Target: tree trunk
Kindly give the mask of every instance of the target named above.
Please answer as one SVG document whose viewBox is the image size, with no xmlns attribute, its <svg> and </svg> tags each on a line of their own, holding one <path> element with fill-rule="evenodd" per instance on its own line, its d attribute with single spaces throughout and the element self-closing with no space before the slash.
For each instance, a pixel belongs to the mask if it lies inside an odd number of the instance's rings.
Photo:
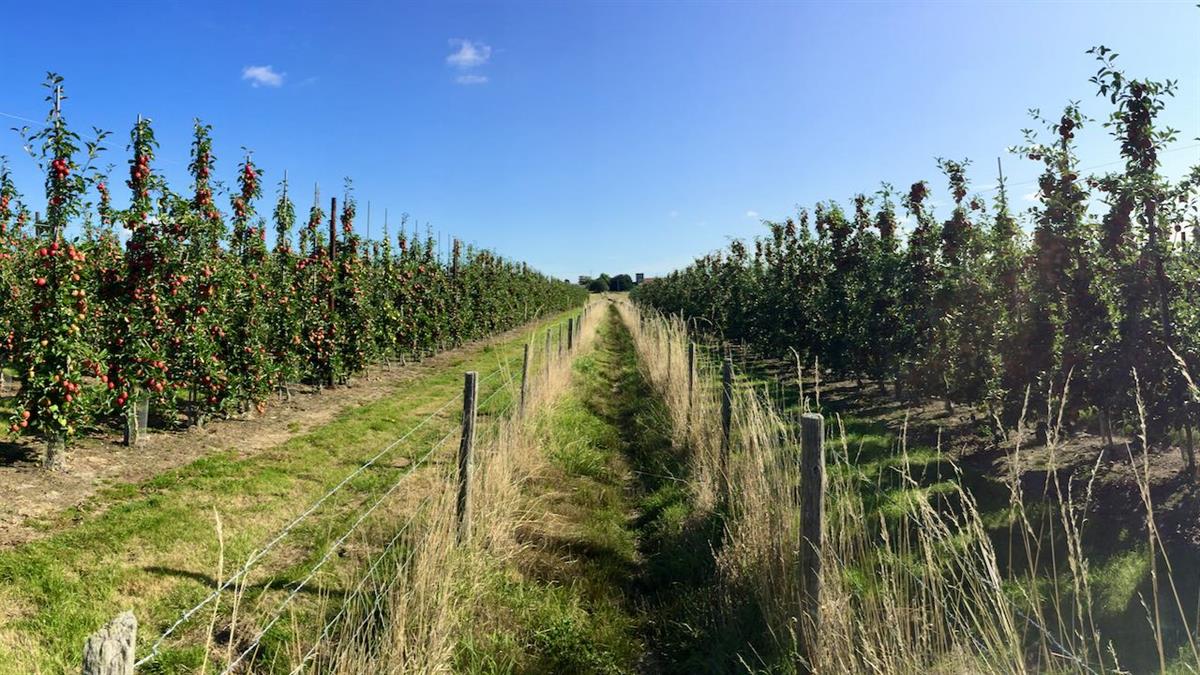
<svg viewBox="0 0 1200 675">
<path fill-rule="evenodd" d="M 1164 340 L 1168 347 L 1173 347 L 1173 325 L 1170 309 L 1168 281 L 1165 270 L 1165 264 L 1159 244 L 1159 235 L 1156 213 L 1158 204 L 1152 199 L 1147 202 L 1145 209 L 1145 215 L 1149 232 L 1149 245 L 1154 256 L 1155 276 L 1155 283 L 1158 300 Z"/>
<path fill-rule="evenodd" d="M 132 447 L 138 445 L 145 439 L 148 423 L 149 401 L 147 397 L 140 397 L 131 401 L 126 413 L 126 423 L 124 433 L 124 445 Z"/>
<path fill-rule="evenodd" d="M 65 436 L 60 434 L 50 436 L 47 441 L 46 453 L 43 464 L 43 468 L 50 471 L 57 471 L 65 468 L 66 456 L 66 443 Z"/>
</svg>

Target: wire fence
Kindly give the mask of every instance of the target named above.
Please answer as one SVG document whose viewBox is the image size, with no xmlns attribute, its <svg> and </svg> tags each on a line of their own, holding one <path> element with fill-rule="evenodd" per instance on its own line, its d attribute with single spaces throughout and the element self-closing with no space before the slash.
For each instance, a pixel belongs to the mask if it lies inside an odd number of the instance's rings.
<svg viewBox="0 0 1200 675">
<path fill-rule="evenodd" d="M 284 615 L 284 611 L 342 545 L 365 521 L 382 504 L 420 467 L 451 438 L 461 431 L 454 427 L 440 439 L 401 476 L 363 512 L 347 530 L 327 548 L 322 557 L 276 608 L 267 622 L 250 641 L 248 645 L 221 671 L 222 675 L 232 673 L 243 661 L 260 647 L 262 640 Z M 432 498 L 431 494 L 423 500 L 414 513 L 398 531 L 375 559 L 353 592 L 358 593 L 379 564 Z M 292 672 L 301 672 L 307 663 L 313 658 L 334 625 L 344 614 L 346 607 L 345 602 L 332 619 L 325 624 L 320 635 Z M 477 407 L 482 408 L 501 394 L 510 392 L 512 383 L 511 379 L 494 389 Z M 507 415 L 513 408 L 516 399 L 510 399 L 507 404 L 494 414 L 499 417 Z M 503 365 L 480 382 L 485 382 L 506 369 Z M 450 401 L 461 398 L 461 394 Z"/>
<path fill-rule="evenodd" d="M 219 598 L 223 593 L 241 580 L 291 533 L 330 499 L 341 491 L 353 480 L 375 465 L 381 459 L 441 415 L 451 406 L 463 397 L 460 391 L 347 475 L 277 532 L 275 536 L 249 556 L 240 568 L 197 603 L 183 612 L 154 642 L 144 657 L 134 663 L 135 667 L 140 667 L 158 656 L 164 643 L 201 610 Z M 505 370 L 503 365 L 494 370 L 481 380 L 481 384 L 488 382 Z M 420 463 L 414 463 L 401 477 L 401 481 L 419 467 Z"/>
<path fill-rule="evenodd" d="M 246 577 L 274 549 L 332 498 L 407 440 L 432 423 L 463 398 L 461 391 L 451 397 L 340 480 L 285 525 L 269 540 L 249 556 L 236 572 L 221 582 L 201 600 L 182 612 L 176 620 L 156 638 L 145 655 L 134 663 L 135 668 L 143 666 L 161 655 L 164 644 L 203 609 L 211 604 Z M 288 607 L 349 538 L 382 504 L 460 430 L 456 424 L 417 459 L 377 498 L 356 519 L 324 552 L 302 580 L 295 584 L 251 640 L 225 667 L 222 673 L 231 673 L 261 646 L 261 641 L 279 621 Z M 432 500 L 432 494 L 418 504 L 414 512 L 377 554 L 353 593 L 360 593 L 366 582 Z M 512 396 L 504 407 L 490 414 L 501 417 L 509 414 L 516 401 L 512 375 L 496 386 L 479 405 L 480 410 L 506 392 Z M 299 673 L 316 654 L 346 610 L 344 606 L 325 624 L 315 642 L 292 672 Z M 479 387 L 512 370 L 510 363 L 502 361 L 500 365 L 478 381 Z M 553 350 L 542 353 L 542 359 L 547 360 L 554 356 Z"/>
<path fill-rule="evenodd" d="M 795 369 L 795 362 L 782 358 L 773 358 L 763 355 L 746 343 L 711 342 L 696 340 L 697 360 L 696 366 L 698 370 L 717 370 L 724 359 L 729 358 L 742 368 L 742 376 L 762 375 L 765 371 Z M 1061 659 L 1071 661 L 1085 671 L 1094 675 L 1098 672 L 1086 659 L 1075 653 L 1051 629 L 1028 614 L 999 587 L 989 580 L 996 597 L 1002 598 L 1007 608 L 1046 639 L 1053 655 Z M 634 471 L 635 474 L 661 479 L 678 480 L 674 477 Z M 700 386 L 708 388 L 715 386 L 715 381 L 708 377 L 699 381 Z M 982 653 L 986 653 L 986 648 L 974 635 L 968 635 Z M 912 576 L 924 590 L 927 582 L 919 576 Z M 670 320 L 664 316 L 655 312 L 656 319 L 665 322 Z M 800 376 L 792 370 L 792 377 Z"/>
<path fill-rule="evenodd" d="M 133 661 L 133 639 L 128 640 L 126 656 L 137 669 L 163 655 L 163 646 L 205 608 L 217 602 L 228 589 L 238 590 L 238 583 L 245 589 L 246 576 L 256 570 L 268 555 L 327 503 L 390 453 L 442 416 L 465 395 L 460 390 L 339 480 L 249 555 L 239 568 L 226 579 L 216 581 L 215 588 L 181 614 L 156 638 L 142 658 Z M 568 340 L 568 353 L 563 351 L 563 319 L 554 319 L 533 329 L 526 346 L 519 390 L 512 374 L 512 358 L 501 358 L 498 366 L 474 385 L 481 388 L 501 375 L 509 374 L 473 409 L 494 418 L 508 417 L 519 399 L 523 402 L 535 363 L 544 364 L 547 381 L 551 374 L 550 363 L 570 362 L 571 340 Z M 263 640 L 280 621 L 295 599 L 342 549 L 342 545 L 411 477 L 422 467 L 453 437 L 461 432 L 460 425 L 454 424 L 439 440 L 403 469 L 399 476 L 367 508 L 359 510 L 353 523 L 325 548 L 323 554 L 298 583 L 294 584 L 247 644 L 222 670 L 222 674 L 232 673 L 263 646 Z M 347 598 L 358 597 L 379 567 L 436 497 L 435 491 L 415 505 L 414 510 L 372 559 L 364 574 Z M 347 601 L 342 606 L 322 627 L 311 647 L 295 666 L 293 673 L 301 673 L 347 614 Z M 537 360 L 533 349 L 543 328 L 548 331 L 544 349 Z M 510 399 L 496 411 L 481 411 L 506 392 Z M 582 339 L 582 318 L 588 314 L 585 306 L 577 315 L 574 335 Z M 548 335 L 556 323 L 559 327 L 557 351 Z M 383 602 L 383 596 L 376 592 L 375 604 Z M 388 593 L 398 581 L 392 580 L 388 587 Z M 89 638 L 89 644 L 104 631 Z"/>
<path fill-rule="evenodd" d="M 426 508 L 432 501 L 435 495 L 428 495 L 418 505 L 413 515 L 408 518 L 376 556 L 347 599 L 356 597 L 361 593 L 366 584 L 373 576 L 378 567 Z M 326 640 L 332 635 L 332 628 L 345 616 L 349 603 L 344 601 L 336 614 L 324 624 L 322 630 L 308 650 L 289 673 L 293 675 L 303 672 L 308 663 L 313 660 Z M 364 613 L 364 617 L 352 634 L 360 634 L 376 615 L 382 603 L 397 582 L 398 577 L 376 591 L 369 610 Z M 496 415 L 501 417 L 506 415 L 512 410 L 516 399 L 511 399 Z M 481 403 L 480 407 L 507 389 L 500 386 L 486 399 Z"/>
<path fill-rule="evenodd" d="M 417 506 L 414 512 L 396 532 L 374 559 L 348 598 L 356 597 L 361 594 L 367 582 L 372 579 L 378 567 L 387 557 L 418 517 L 422 515 L 434 498 L 432 494 L 425 497 Z M 333 629 L 346 613 L 349 603 L 343 602 L 337 613 L 325 623 L 320 633 L 314 641 L 312 647 L 302 656 L 300 662 L 291 670 L 292 675 L 299 674 L 316 655 Z M 386 593 L 376 593 L 372 607 L 360 626 L 360 630 L 365 627 L 380 605 Z"/>
<path fill-rule="evenodd" d="M 381 505 L 421 466 L 448 440 L 457 433 L 458 429 L 451 429 L 414 463 L 411 470 L 402 475 L 366 509 L 362 512 L 349 528 L 336 540 L 326 548 L 325 553 L 304 578 L 294 586 L 292 590 L 277 607 L 269 620 L 242 651 L 222 671 L 222 675 L 230 674 L 249 655 L 258 649 L 262 640 L 273 626 L 282 618 L 285 610 L 295 598 L 332 558 L 342 545 L 366 520 Z"/>
</svg>

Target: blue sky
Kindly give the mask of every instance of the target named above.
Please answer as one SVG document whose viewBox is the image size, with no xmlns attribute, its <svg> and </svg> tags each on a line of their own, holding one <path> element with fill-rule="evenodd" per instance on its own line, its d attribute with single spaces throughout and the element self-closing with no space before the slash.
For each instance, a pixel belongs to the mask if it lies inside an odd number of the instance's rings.
<svg viewBox="0 0 1200 675">
<path fill-rule="evenodd" d="M 24 3 L 0 45 L 0 114 L 43 120 L 41 83 L 47 69 L 66 76 L 68 120 L 80 131 L 95 125 L 115 132 L 106 161 L 123 169 L 129 129 L 138 114 L 152 118 L 162 147 L 159 167 L 182 190 L 193 116 L 213 124 L 219 174 L 231 182 L 242 145 L 251 148 L 268 181 L 260 211 L 269 212 L 276 182 L 287 169 L 302 212 L 310 205 L 313 182 L 339 195 L 343 176 L 353 176 L 363 213 L 371 201 L 373 234 L 379 234 L 385 207 L 395 225 L 399 213 L 560 276 L 629 272 L 664 273 L 736 237 L 761 233 L 760 218 L 785 218 L 796 206 L 875 190 L 882 179 L 901 187 L 923 178 L 942 188 L 934 157 L 972 158 L 972 183 L 981 190 L 993 187 L 996 156 L 1002 156 L 1019 207 L 1038 166 L 1004 152 L 1028 125 L 1027 108 L 1053 113 L 1074 99 L 1096 120 L 1080 138 L 1083 167 L 1111 163 L 1117 150 L 1099 124 L 1109 111 L 1087 80 L 1096 68 L 1086 49 L 1100 43 L 1116 48 L 1130 75 L 1179 79 L 1179 90 L 1162 119 L 1182 131 L 1175 150 L 1165 155 L 1167 174 L 1177 176 L 1200 158 L 1200 8 L 1193 3 L 633 3 L 268 3 L 215 1 L 203 3 Z M 0 143 L 33 207 L 40 207 L 40 181 L 14 132 L 4 132 Z"/>
</svg>

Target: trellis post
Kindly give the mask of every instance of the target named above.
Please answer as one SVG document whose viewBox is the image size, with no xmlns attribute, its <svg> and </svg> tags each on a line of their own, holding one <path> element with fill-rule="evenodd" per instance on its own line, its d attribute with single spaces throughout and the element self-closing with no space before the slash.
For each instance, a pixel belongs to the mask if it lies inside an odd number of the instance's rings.
<svg viewBox="0 0 1200 675">
<path fill-rule="evenodd" d="M 133 675 L 134 671 L 136 643 L 137 623 L 136 618 L 132 612 L 126 611 L 87 638 L 85 642 L 82 665 L 82 675 Z"/>
<path fill-rule="evenodd" d="M 803 576 L 802 617 L 805 623 L 802 627 L 803 651 L 809 672 L 819 672 L 819 666 L 816 662 L 819 652 L 819 638 L 822 626 L 820 608 L 822 578 L 823 572 L 822 567 L 824 508 L 826 481 L 824 447 L 824 419 L 819 413 L 805 413 L 801 418 L 800 478 L 801 482 L 801 513 L 800 570 Z"/>
<path fill-rule="evenodd" d="M 464 374 L 462 429 L 458 460 L 458 481 L 457 508 L 458 540 L 460 544 L 470 540 L 471 532 L 471 504 L 470 487 L 473 470 L 472 459 L 477 411 L 477 372 L 469 371 Z"/>
<path fill-rule="evenodd" d="M 527 341 L 524 345 L 523 353 L 522 374 L 521 381 L 519 411 L 521 415 L 525 414 L 528 391 L 528 385 L 530 361 L 530 345 Z"/>
<path fill-rule="evenodd" d="M 728 504 L 730 492 L 730 482 L 729 471 L 731 448 L 733 382 L 733 364 L 731 356 L 726 356 L 723 362 L 722 379 L 721 427 L 722 431 L 720 461 L 722 494 Z"/>
<path fill-rule="evenodd" d="M 337 200 L 335 196 L 331 198 L 328 247 L 333 278 L 333 283 L 331 283 L 328 301 L 329 309 L 329 319 L 328 334 L 333 337 L 336 307 L 336 291 L 338 275 L 338 267 L 336 259 L 337 238 L 336 223 L 336 216 Z M 335 383 L 335 375 L 331 362 L 328 375 L 328 386 L 332 388 Z"/>
</svg>

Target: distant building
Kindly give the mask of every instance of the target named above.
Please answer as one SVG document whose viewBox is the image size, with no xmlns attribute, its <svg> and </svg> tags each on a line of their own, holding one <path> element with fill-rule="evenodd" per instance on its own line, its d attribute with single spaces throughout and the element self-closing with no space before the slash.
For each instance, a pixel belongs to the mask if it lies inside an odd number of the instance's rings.
<svg viewBox="0 0 1200 675">
<path fill-rule="evenodd" d="M 582 285 L 586 285 L 591 279 L 591 277 L 584 275 L 578 275 L 578 284 Z"/>
<path fill-rule="evenodd" d="M 639 284 L 640 284 L 645 280 L 645 276 L 644 273 L 636 273 L 635 282 Z"/>
</svg>

